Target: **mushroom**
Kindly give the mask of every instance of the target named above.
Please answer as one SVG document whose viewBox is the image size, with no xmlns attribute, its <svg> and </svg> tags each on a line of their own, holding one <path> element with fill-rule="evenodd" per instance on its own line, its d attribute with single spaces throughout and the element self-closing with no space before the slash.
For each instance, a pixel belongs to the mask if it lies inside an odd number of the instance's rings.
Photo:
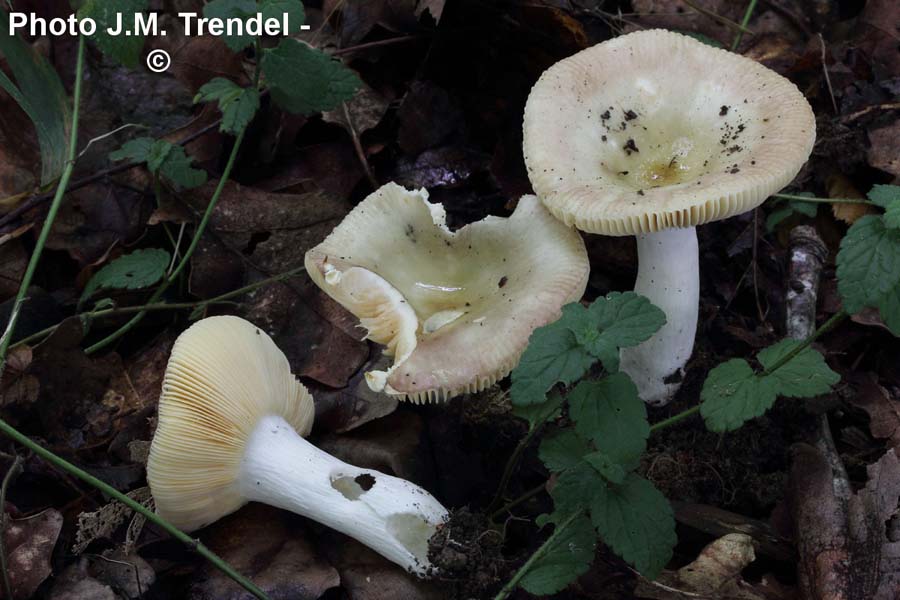
<svg viewBox="0 0 900 600">
<path fill-rule="evenodd" d="M 555 217 L 588 233 L 637 237 L 639 267 L 635 289 L 665 311 L 668 323 L 653 337 L 639 346 L 622 350 L 621 368 L 633 378 L 644 401 L 664 405 L 677 390 L 695 339 L 699 298 L 698 249 L 695 226 L 749 211 L 790 182 L 808 158 L 815 139 L 814 114 L 795 84 L 754 61 L 673 32 L 650 30 L 628 34 L 591 47 L 555 64 L 542 75 L 530 93 L 524 115 L 524 157 L 534 190 Z"/>
<path fill-rule="evenodd" d="M 321 289 L 359 318 L 368 338 L 387 347 L 385 352 L 395 358 L 390 369 L 365 373 L 370 388 L 419 403 L 483 390 L 505 376 L 515 367 L 534 329 L 560 318 L 562 306 L 582 297 L 590 269 L 584 244 L 578 232 L 554 219 L 533 195 L 521 198 L 511 218 L 489 217 L 452 232 L 446 226 L 443 206 L 429 203 L 427 190 L 410 191 L 390 182 L 363 200 L 325 240 L 306 254 L 307 272 Z"/>
<path fill-rule="evenodd" d="M 222 315 L 201 320 L 178 337 L 166 368 L 159 406 L 159 422 L 150 448 L 147 475 L 159 515 L 186 531 L 201 528 L 240 508 L 248 501 L 261 502 L 303 515 L 360 541 L 388 559 L 420 576 L 429 572 L 428 539 L 449 516 L 445 508 L 424 489 L 399 478 L 349 465 L 316 448 L 304 439 L 314 423 L 314 403 L 306 388 L 292 375 L 287 359 L 267 334 L 244 319 Z"/>
</svg>

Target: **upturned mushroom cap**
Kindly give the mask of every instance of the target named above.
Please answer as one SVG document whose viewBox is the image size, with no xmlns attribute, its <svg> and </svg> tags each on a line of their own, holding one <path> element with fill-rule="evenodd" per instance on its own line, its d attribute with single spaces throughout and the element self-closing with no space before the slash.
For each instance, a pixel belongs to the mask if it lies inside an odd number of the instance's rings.
<svg viewBox="0 0 900 600">
<path fill-rule="evenodd" d="M 149 455 L 147 473 L 159 514 L 178 527 L 188 530 L 198 529 L 240 508 L 246 501 L 237 487 L 236 480 L 248 438 L 262 417 L 274 415 L 284 418 L 302 436 L 309 435 L 314 419 L 314 403 L 306 389 L 292 374 L 287 359 L 265 332 L 239 317 L 219 316 L 200 320 L 180 335 L 173 348 L 165 373 L 159 405 L 159 418 Z"/>
<path fill-rule="evenodd" d="M 326 240 L 306 254 L 306 267 L 311 277 L 323 290 L 359 318 L 370 339 L 385 346 L 396 362 L 388 371 L 366 373 L 371 388 L 418 402 L 449 398 L 461 393 L 480 391 L 508 374 L 516 365 L 533 329 L 559 318 L 562 305 L 581 298 L 590 268 L 581 235 L 553 218 L 533 195 L 522 198 L 510 219 L 490 217 L 452 232 L 446 228 L 442 206 L 429 203 L 426 190 L 408 191 L 392 182 L 377 190 L 356 207 Z"/>
<path fill-rule="evenodd" d="M 591 47 L 555 64 L 543 74 L 529 95 L 524 118 L 524 156 L 534 190 L 557 218 L 584 231 L 614 236 L 653 232 L 672 227 L 690 227 L 748 211 L 790 182 L 810 155 L 815 137 L 814 113 L 795 84 L 753 60 L 702 43 L 687 36 L 663 30 L 649 30 L 628 34 Z"/>
</svg>

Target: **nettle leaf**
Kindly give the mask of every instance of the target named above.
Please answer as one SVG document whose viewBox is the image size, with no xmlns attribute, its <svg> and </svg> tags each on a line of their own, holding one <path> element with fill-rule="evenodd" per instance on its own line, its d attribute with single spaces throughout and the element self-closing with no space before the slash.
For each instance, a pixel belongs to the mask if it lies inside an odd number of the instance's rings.
<svg viewBox="0 0 900 600">
<path fill-rule="evenodd" d="M 284 14 L 288 14 L 288 22 L 290 30 L 281 34 L 285 35 L 301 32 L 300 28 L 305 22 L 305 12 L 303 3 L 299 0 L 265 0 L 260 3 L 259 10 L 264 21 L 273 18 L 282 19 Z"/>
<path fill-rule="evenodd" d="M 114 161 L 127 160 L 146 163 L 149 171 L 154 174 L 159 174 L 178 187 L 184 189 L 190 189 L 201 186 L 206 182 L 207 176 L 205 171 L 193 167 L 183 147 L 164 140 L 155 140 L 147 136 L 129 141 L 120 149 L 109 154 L 109 158 Z"/>
<path fill-rule="evenodd" d="M 559 392 L 553 392 L 545 402 L 537 404 L 523 405 L 514 405 L 511 410 L 514 415 L 527 421 L 529 425 L 529 431 L 533 431 L 537 427 L 550 420 L 560 417 L 562 406 L 566 400 Z"/>
<path fill-rule="evenodd" d="M 581 378 L 596 360 L 583 349 L 572 332 L 557 320 L 557 322 L 538 328 L 531 335 L 528 345 L 517 366 L 512 372 L 510 393 L 513 406 L 526 406 L 543 402 L 549 389 L 558 383 L 568 385 Z"/>
<path fill-rule="evenodd" d="M 649 436 L 650 427 L 647 419 L 646 404 L 639 398 L 636 386 L 625 373 L 615 373 L 597 381 L 582 381 L 569 393 L 570 416 L 575 424 L 575 430 L 583 437 L 592 441 L 596 449 L 601 452 L 610 460 L 622 466 L 626 472 L 634 469 L 646 447 L 646 441 Z"/>
<path fill-rule="evenodd" d="M 309 114 L 333 109 L 342 102 L 350 100 L 361 83 L 356 74 L 336 59 L 297 40 L 286 37 L 276 48 L 264 50 L 261 66 L 273 98 L 281 107 L 292 113 Z"/>
<path fill-rule="evenodd" d="M 260 94 L 256 88 L 244 88 L 225 78 L 215 78 L 200 88 L 193 102 L 218 102 L 219 108 L 222 113 L 222 123 L 219 131 L 237 136 L 253 119 L 260 106 Z"/>
<path fill-rule="evenodd" d="M 701 403 L 700 412 L 709 430 L 716 432 L 723 432 L 740 428 L 746 421 L 764 414 L 774 403 L 777 398 L 776 385 L 772 378 L 759 378 L 745 359 L 732 359 L 719 365 L 710 371 L 701 391 Z"/>
<path fill-rule="evenodd" d="M 586 309 L 579 304 L 567 305 L 574 311 L 584 312 L 567 322 L 578 340 L 593 356 L 602 361 L 606 371 L 613 372 L 618 371 L 619 361 L 619 349 L 636 345 L 648 339 L 665 324 L 666 320 L 664 312 L 652 304 L 648 299 L 633 292 L 613 292 L 602 298 L 598 298 Z"/>
<path fill-rule="evenodd" d="M 841 377 L 829 368 L 821 354 L 811 347 L 807 347 L 785 364 L 768 375 L 757 374 L 744 359 L 732 359 L 714 368 L 709 374 L 701 392 L 701 414 L 710 430 L 720 432 L 737 429 L 746 421 L 762 415 L 773 405 L 778 396 L 797 397 L 811 397 L 828 392 Z M 756 357 L 765 369 L 770 369 L 786 355 L 804 342 L 787 339 L 761 351 Z"/>
<path fill-rule="evenodd" d="M 583 515 L 578 515 L 545 550 L 543 555 L 535 562 L 520 582 L 521 587 L 531 594 L 542 596 L 553 594 L 560 591 L 589 569 L 594 557 L 596 538 L 588 518 Z"/>
<path fill-rule="evenodd" d="M 549 517 L 542 519 L 542 523 L 549 522 L 561 523 L 560 518 L 587 509 L 591 504 L 592 498 L 607 487 L 606 480 L 590 465 L 586 462 L 582 461 L 575 466 L 561 473 L 550 492 L 554 502 L 554 512 Z"/>
<path fill-rule="evenodd" d="M 802 398 L 807 397 L 812 397 L 826 393 L 840 380 L 840 376 L 828 367 L 822 355 L 811 347 L 807 347 L 785 364 L 766 377 L 777 381 L 777 394 L 781 396 Z M 800 346 L 803 342 L 791 339 L 785 339 L 759 352 L 757 358 L 762 366 L 766 369 L 770 369 L 787 354 Z"/>
<path fill-rule="evenodd" d="M 203 14 L 205 18 L 240 19 L 244 21 L 257 14 L 258 8 L 255 0 L 212 0 L 203 7 Z M 245 33 L 241 35 L 230 35 L 222 34 L 221 38 L 232 51 L 238 52 L 255 43 L 256 37 Z"/>
<path fill-rule="evenodd" d="M 674 515 L 669 502 L 653 484 L 632 472 L 625 479 L 622 485 L 611 485 L 597 489 L 593 495 L 590 510 L 591 520 L 604 542 L 649 580 L 656 578 L 671 558 L 677 540 Z"/>
<path fill-rule="evenodd" d="M 843 301 L 844 307 L 850 314 L 855 313 L 869 306 L 878 307 L 887 294 L 894 293 L 894 289 L 900 284 L 900 229 L 890 229 L 885 226 L 884 219 L 877 215 L 867 215 L 855 222 L 842 240 L 837 258 L 838 289 Z"/>
<path fill-rule="evenodd" d="M 887 208 L 900 201 L 900 186 L 895 185 L 875 184 L 867 194 L 869 200 L 883 208 Z"/>
<path fill-rule="evenodd" d="M 134 15 L 148 9 L 148 0 L 86 0 L 76 14 L 79 20 L 91 19 L 97 24 L 96 32 L 91 38 L 103 53 L 128 68 L 137 67 L 144 44 L 144 37 L 133 32 L 134 26 Z M 132 31 L 132 35 L 119 34 L 115 36 L 108 34 L 107 29 L 117 27 L 120 13 L 123 21 L 123 26 L 126 31 Z"/>
<path fill-rule="evenodd" d="M 589 464 L 609 482 L 615 484 L 622 484 L 628 473 L 620 462 L 614 458 L 600 451 L 597 451 L 584 456 L 584 460 Z"/>
<path fill-rule="evenodd" d="M 561 472 L 579 465 L 583 459 L 591 450 L 588 441 L 582 438 L 573 429 L 566 429 L 543 438 L 539 447 L 538 456 L 549 471 L 554 472 Z"/>
<path fill-rule="evenodd" d="M 86 286 L 78 302 L 79 307 L 96 292 L 101 289 L 141 289 L 157 283 L 165 274 L 171 259 L 170 255 L 167 251 L 160 249 L 142 249 L 120 257 L 105 266 L 95 273 Z"/>
</svg>

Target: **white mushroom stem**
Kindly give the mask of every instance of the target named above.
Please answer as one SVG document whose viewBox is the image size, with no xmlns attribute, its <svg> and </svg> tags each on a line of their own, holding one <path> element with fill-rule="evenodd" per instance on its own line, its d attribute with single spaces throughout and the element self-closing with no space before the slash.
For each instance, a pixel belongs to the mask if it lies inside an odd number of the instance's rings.
<svg viewBox="0 0 900 600">
<path fill-rule="evenodd" d="M 438 526 L 448 518 L 447 510 L 425 490 L 407 481 L 375 471 L 352 466 L 320 450 L 304 439 L 281 417 L 269 416 L 261 419 L 249 439 L 243 457 L 238 481 L 242 493 L 247 500 L 261 502 L 300 514 L 354 538 L 393 562 L 418 575 L 425 575 L 430 566 L 427 556 L 428 541 Z"/>
<path fill-rule="evenodd" d="M 643 400 L 649 404 L 663 405 L 668 402 L 680 386 L 683 376 L 683 368 L 692 353 L 698 319 L 699 289 L 698 245 L 695 227 L 679 229 L 669 229 L 654 233 L 636 235 L 637 241 L 639 268 L 634 290 L 647 298 L 666 313 L 666 323 L 652 338 L 637 346 L 623 349 L 621 353 L 621 369 L 633 379 Z"/>
</svg>

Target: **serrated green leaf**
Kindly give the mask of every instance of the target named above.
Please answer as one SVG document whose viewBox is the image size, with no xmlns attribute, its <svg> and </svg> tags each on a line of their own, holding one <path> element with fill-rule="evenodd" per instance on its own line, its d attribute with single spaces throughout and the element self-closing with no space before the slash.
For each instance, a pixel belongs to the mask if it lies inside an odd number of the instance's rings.
<svg viewBox="0 0 900 600">
<path fill-rule="evenodd" d="M 290 112 L 300 114 L 310 114 L 329 110 L 343 102 L 351 99 L 361 83 L 356 74 L 341 63 L 328 55 L 292 38 L 285 38 L 276 48 L 266 50 L 263 55 L 261 66 L 273 98 L 281 107 Z"/>
<path fill-rule="evenodd" d="M 520 582 L 521 587 L 531 594 L 542 596 L 559 592 L 589 569 L 594 557 L 596 538 L 588 518 L 580 514 L 563 529 L 544 550 L 544 554 L 538 558 Z"/>
<path fill-rule="evenodd" d="M 286 13 L 288 16 L 289 31 L 281 34 L 286 35 L 301 32 L 300 27 L 305 23 L 305 12 L 303 4 L 300 0 L 264 0 L 260 4 L 260 10 L 263 20 L 275 18 L 281 20 Z"/>
<path fill-rule="evenodd" d="M 144 37 L 130 30 L 134 29 L 135 14 L 145 11 L 148 7 L 148 0 L 85 0 L 77 13 L 78 19 L 92 19 L 97 25 L 96 32 L 91 38 L 103 53 L 128 68 L 137 67 L 144 44 Z M 133 35 L 126 35 L 125 31 L 118 35 L 110 35 L 106 29 L 117 27 L 121 15 L 124 29 Z"/>
<path fill-rule="evenodd" d="M 142 249 L 120 257 L 105 266 L 93 275 L 86 286 L 78 302 L 78 308 L 99 289 L 141 289 L 157 283 L 165 274 L 170 261 L 170 255 L 167 251 L 160 249 Z"/>
<path fill-rule="evenodd" d="M 594 356 L 602 361 L 607 371 L 614 372 L 618 370 L 619 349 L 637 345 L 652 337 L 666 322 L 665 313 L 646 298 L 633 292 L 612 292 L 605 297 L 596 299 L 587 310 L 589 318 L 595 332 L 580 340 Z"/>
<path fill-rule="evenodd" d="M 595 361 L 580 345 L 571 331 L 554 323 L 537 329 L 532 333 L 527 347 L 511 376 L 510 395 L 513 406 L 524 406 L 542 403 L 551 387 L 559 383 L 568 385 L 581 378 Z"/>
<path fill-rule="evenodd" d="M 887 208 L 900 201 L 900 186 L 892 185 L 877 184 L 873 186 L 867 194 L 868 199 L 883 208 Z"/>
<path fill-rule="evenodd" d="M 192 167 L 191 157 L 188 157 L 183 147 L 179 145 L 174 145 L 160 168 L 159 173 L 178 188 L 185 189 L 192 189 L 203 185 L 207 180 L 207 175 L 205 171 Z"/>
<path fill-rule="evenodd" d="M 222 113 L 222 122 L 220 131 L 234 135 L 238 135 L 253 119 L 260 105 L 260 98 L 259 91 L 255 88 L 244 88 L 225 78 L 215 78 L 201 87 L 194 101 L 199 102 L 218 102 L 219 108 Z"/>
<path fill-rule="evenodd" d="M 575 466 L 561 473 L 550 493 L 554 501 L 554 512 L 544 521 L 559 523 L 561 518 L 586 509 L 590 506 L 593 496 L 608 487 L 605 480 L 591 465 L 583 461 Z"/>
<path fill-rule="evenodd" d="M 840 380 L 840 376 L 829 368 L 821 354 L 811 347 L 807 347 L 785 364 L 766 377 L 777 381 L 776 393 L 780 396 L 793 397 L 812 397 L 826 393 Z M 785 356 L 803 343 L 799 340 L 785 339 L 759 352 L 757 357 L 760 363 L 765 369 L 769 369 Z"/>
<path fill-rule="evenodd" d="M 758 377 L 745 359 L 732 359 L 719 365 L 710 371 L 701 391 L 701 403 L 700 412 L 709 430 L 716 432 L 730 431 L 740 427 L 748 420 L 762 415 L 772 406 L 777 398 L 776 385 L 774 379 Z"/>
<path fill-rule="evenodd" d="M 127 160 L 146 163 L 148 159 L 151 149 L 156 141 L 150 137 L 142 137 L 128 141 L 118 150 L 114 151 L 109 154 L 109 158 L 114 161 Z"/>
<path fill-rule="evenodd" d="M 527 421 L 529 425 L 529 431 L 533 431 L 537 427 L 548 421 L 559 417 L 561 413 L 561 408 L 565 400 L 563 396 L 557 392 L 552 392 L 544 403 L 525 405 L 513 405 L 512 412 L 514 415 Z"/>
<path fill-rule="evenodd" d="M 615 484 L 622 484 L 628 472 L 619 461 L 601 451 L 597 451 L 584 456 L 584 460 L 589 464 L 609 482 Z"/>
<path fill-rule="evenodd" d="M 592 499 L 590 511 L 592 523 L 605 543 L 649 580 L 656 578 L 671 558 L 674 547 L 677 541 L 673 511 L 663 494 L 648 481 L 633 473 L 628 475 L 622 485 L 610 485 L 597 490 Z"/>
<path fill-rule="evenodd" d="M 851 314 L 858 312 L 867 306 L 878 307 L 883 298 L 900 283 L 900 229 L 887 229 L 881 216 L 867 215 L 855 222 L 842 240 L 837 258 L 838 289 L 843 301 L 844 307 Z"/>
<path fill-rule="evenodd" d="M 565 429 L 543 438 L 539 447 L 538 456 L 549 471 L 554 472 L 561 472 L 577 466 L 587 454 L 591 452 L 591 448 L 586 440 L 582 438 L 572 429 Z"/>
<path fill-rule="evenodd" d="M 569 393 L 570 416 L 574 422 L 576 431 L 583 437 L 592 441 L 596 449 L 629 471 L 635 468 L 645 448 L 650 429 L 647 419 L 646 404 L 639 398 L 636 386 L 625 373 L 615 373 L 597 381 L 582 381 Z"/>
<path fill-rule="evenodd" d="M 148 170 L 152 173 L 157 173 L 171 156 L 175 148 L 173 144 L 164 140 L 155 140 L 150 147 L 146 157 L 146 162 Z"/>
<path fill-rule="evenodd" d="M 258 8 L 255 0 L 212 0 L 203 7 L 203 14 L 205 18 L 234 19 L 240 19 L 244 21 L 257 14 Z M 221 38 L 231 50 L 237 52 L 255 43 L 256 37 L 245 33 L 241 35 L 232 35 L 222 34 Z"/>
<path fill-rule="evenodd" d="M 28 116 L 35 128 L 41 156 L 41 185 L 49 185 L 60 176 L 65 166 L 68 132 L 71 121 L 71 113 L 67 94 L 54 68 L 44 57 L 17 35 L 9 35 L 9 16 L 6 11 L 0 9 L 0 50 L 15 83 L 0 69 L 0 87 L 10 95 Z"/>
</svg>

